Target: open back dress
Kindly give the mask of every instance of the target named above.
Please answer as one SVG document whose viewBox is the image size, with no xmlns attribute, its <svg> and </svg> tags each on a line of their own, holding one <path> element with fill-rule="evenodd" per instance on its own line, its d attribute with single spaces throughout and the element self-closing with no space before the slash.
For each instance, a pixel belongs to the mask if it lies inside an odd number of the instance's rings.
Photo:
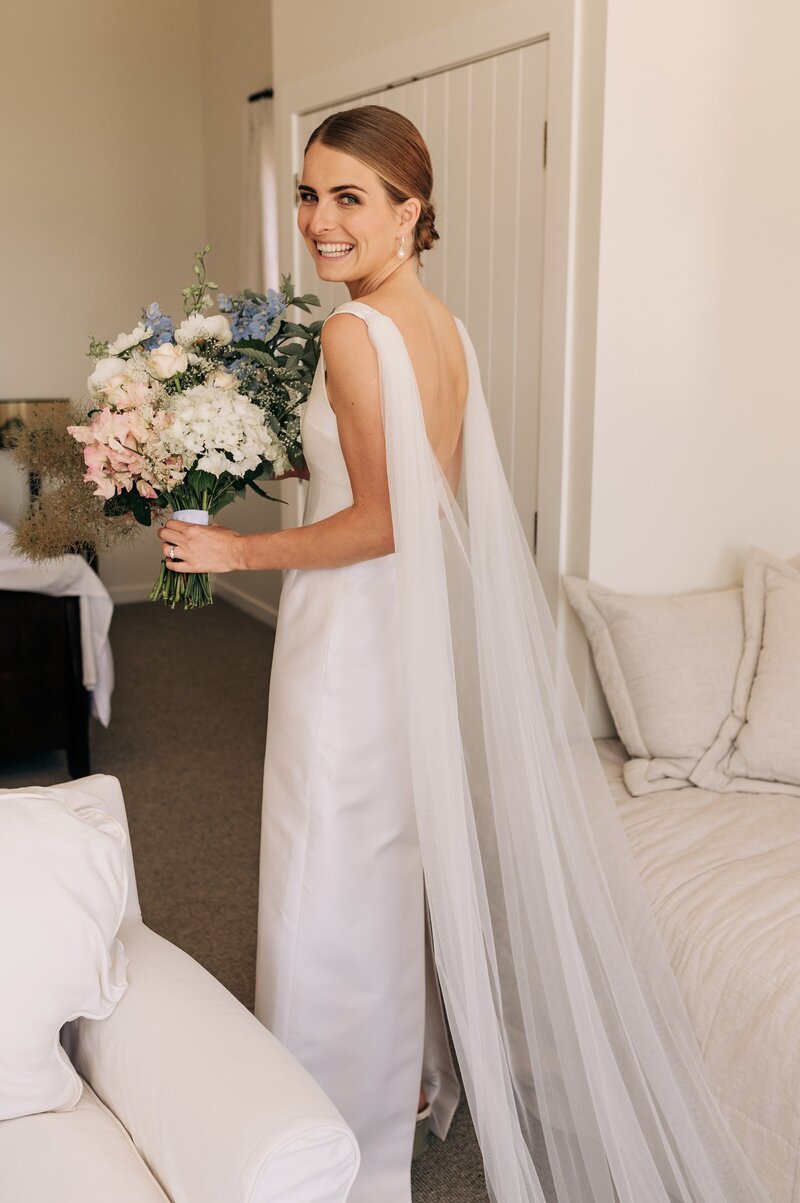
<svg viewBox="0 0 800 1203">
<path fill-rule="evenodd" d="M 409 1169 L 420 1078 L 433 1105 L 433 1132 L 445 1136 L 460 1094 L 441 1013 L 443 1003 L 493 1203 L 545 1203 L 545 1190 L 560 1203 L 770 1203 L 715 1092 L 586 720 L 499 456 L 474 348 L 462 322 L 456 318 L 469 372 L 459 504 L 428 441 L 416 378 L 403 336 L 391 317 L 358 300 L 336 307 L 363 319 L 377 354 L 394 543 L 393 553 L 342 568 L 289 571 L 280 602 L 270 693 L 264 789 L 256 1012 L 320 1082 L 356 1133 L 362 1157 L 349 1203 L 410 1203 Z M 302 421 L 310 481 L 303 522 L 312 523 L 351 504 L 352 496 L 320 361 Z"/>
</svg>

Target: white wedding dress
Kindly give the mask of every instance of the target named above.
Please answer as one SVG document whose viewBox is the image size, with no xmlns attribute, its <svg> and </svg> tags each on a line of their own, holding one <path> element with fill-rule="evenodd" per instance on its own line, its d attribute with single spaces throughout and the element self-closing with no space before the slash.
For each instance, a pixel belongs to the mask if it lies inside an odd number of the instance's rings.
<svg viewBox="0 0 800 1203">
<path fill-rule="evenodd" d="M 410 1203 L 410 1159 L 420 1078 L 433 1105 L 433 1130 L 444 1138 L 460 1094 L 443 1026 L 439 982 L 484 1163 L 488 1192 L 494 1203 L 546 1203 L 536 1165 L 552 1178 L 557 1203 L 770 1203 L 714 1093 L 573 683 L 500 462 L 472 342 L 457 318 L 469 372 L 462 470 L 464 510 L 459 507 L 428 442 L 416 380 L 404 339 L 391 317 L 353 300 L 336 307 L 364 319 L 378 358 L 395 552 L 342 568 L 289 571 L 281 597 L 270 688 L 262 828 L 256 1013 L 322 1085 L 356 1133 L 362 1158 L 349 1203 Z M 352 504 L 352 495 L 320 361 L 303 417 L 302 436 L 311 479 L 302 522 L 307 525 Z"/>
<path fill-rule="evenodd" d="M 396 571 L 396 553 L 334 569 L 289 570 L 282 586 L 270 682 L 262 828 L 256 1000 L 256 1014 L 325 1089 L 354 1130 L 361 1150 L 361 1164 L 349 1203 L 410 1203 L 410 1168 L 420 1084 L 424 1077 L 433 1130 L 444 1139 L 461 1092 L 450 1053 L 426 929 L 422 865 L 416 827 L 403 695 Z M 334 413 L 328 404 L 322 355 L 302 415 L 302 440 L 310 477 L 302 524 L 317 522 L 353 503 Z"/>
</svg>

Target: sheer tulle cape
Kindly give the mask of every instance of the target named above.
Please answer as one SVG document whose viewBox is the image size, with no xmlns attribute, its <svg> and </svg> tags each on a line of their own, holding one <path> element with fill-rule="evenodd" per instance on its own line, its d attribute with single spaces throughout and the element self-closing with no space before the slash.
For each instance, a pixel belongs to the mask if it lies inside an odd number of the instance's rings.
<svg viewBox="0 0 800 1203">
<path fill-rule="evenodd" d="M 564 1203 L 770 1203 L 713 1092 L 698 1045 L 580 704 L 499 458 L 473 345 L 461 320 L 456 319 L 470 370 L 463 453 L 465 512 L 458 505 L 428 442 L 416 380 L 404 340 L 392 319 L 360 301 L 337 307 L 365 319 L 378 359 L 395 545 L 414 797 L 438 974 L 492 1199 L 499 1203 L 526 1203 L 554 1198 Z"/>
</svg>

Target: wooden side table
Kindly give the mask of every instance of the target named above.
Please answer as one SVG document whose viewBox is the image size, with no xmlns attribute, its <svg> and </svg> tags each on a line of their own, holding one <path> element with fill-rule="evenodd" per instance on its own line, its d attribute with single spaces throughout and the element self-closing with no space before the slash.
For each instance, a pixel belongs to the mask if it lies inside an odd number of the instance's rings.
<svg viewBox="0 0 800 1203">
<path fill-rule="evenodd" d="M 0 760 L 19 759 L 54 750 L 66 749 L 69 774 L 74 778 L 90 774 L 89 733 L 89 695 L 82 682 L 82 668 L 79 597 L 58 597 L 36 593 L 0 590 Z"/>
<path fill-rule="evenodd" d="M 89 694 L 83 685 L 79 597 L 58 597 L 39 593 L 4 590 L 0 581 L 0 760 L 22 758 L 54 750 L 66 749 L 69 774 L 74 778 L 90 774 L 89 731 Z M 34 407 L 64 405 L 68 398 L 0 399 L 0 451 L 8 449 L 10 434 L 28 418 Z M 30 473 L 28 481 L 30 504 L 34 504 L 39 491 L 39 479 Z M 94 565 L 91 549 L 77 549 Z"/>
</svg>

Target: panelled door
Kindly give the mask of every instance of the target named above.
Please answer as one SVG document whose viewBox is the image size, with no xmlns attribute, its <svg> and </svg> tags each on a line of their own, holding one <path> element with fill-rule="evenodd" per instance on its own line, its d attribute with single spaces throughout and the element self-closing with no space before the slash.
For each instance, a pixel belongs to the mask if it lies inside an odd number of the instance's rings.
<svg viewBox="0 0 800 1203">
<path fill-rule="evenodd" d="M 476 349 L 499 450 L 525 532 L 535 551 L 539 429 L 548 43 L 545 39 L 296 116 L 294 162 L 298 181 L 305 144 L 311 132 L 329 113 L 367 103 L 383 104 L 404 114 L 420 129 L 432 156 L 438 242 L 422 256 L 421 279 L 465 324 Z M 321 281 L 295 226 L 294 276 L 298 293 L 314 292 L 321 297 L 323 315 L 350 297 L 345 287 Z"/>
</svg>

